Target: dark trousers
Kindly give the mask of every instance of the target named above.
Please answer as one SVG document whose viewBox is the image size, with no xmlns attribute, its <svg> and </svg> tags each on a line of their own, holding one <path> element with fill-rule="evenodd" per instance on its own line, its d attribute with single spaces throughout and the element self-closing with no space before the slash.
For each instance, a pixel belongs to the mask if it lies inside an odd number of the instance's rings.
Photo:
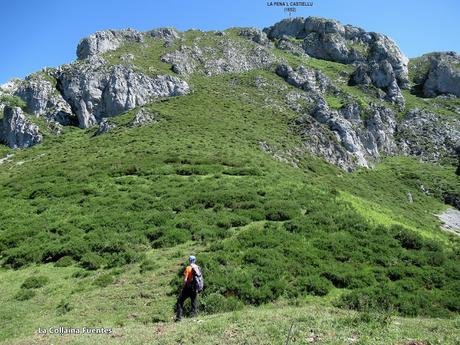
<svg viewBox="0 0 460 345">
<path fill-rule="evenodd" d="M 180 320 L 182 318 L 183 312 L 184 303 L 187 298 L 191 298 L 191 316 L 195 316 L 197 312 L 197 292 L 190 286 L 185 285 L 187 286 L 184 286 L 178 298 L 176 305 L 176 319 Z"/>
</svg>

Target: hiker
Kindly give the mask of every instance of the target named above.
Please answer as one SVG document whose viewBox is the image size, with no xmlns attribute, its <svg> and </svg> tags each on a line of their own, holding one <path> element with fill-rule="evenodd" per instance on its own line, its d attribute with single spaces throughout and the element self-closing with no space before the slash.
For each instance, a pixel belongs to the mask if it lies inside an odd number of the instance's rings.
<svg viewBox="0 0 460 345">
<path fill-rule="evenodd" d="M 189 258 L 189 264 L 186 268 L 184 272 L 184 279 L 182 289 L 177 301 L 176 306 L 176 321 L 180 321 L 182 319 L 183 309 L 184 303 L 187 298 L 191 298 L 191 307 L 192 305 L 191 315 L 192 317 L 196 316 L 197 312 L 197 294 L 203 290 L 203 279 L 200 267 L 196 263 L 196 257 L 192 255 Z"/>
</svg>

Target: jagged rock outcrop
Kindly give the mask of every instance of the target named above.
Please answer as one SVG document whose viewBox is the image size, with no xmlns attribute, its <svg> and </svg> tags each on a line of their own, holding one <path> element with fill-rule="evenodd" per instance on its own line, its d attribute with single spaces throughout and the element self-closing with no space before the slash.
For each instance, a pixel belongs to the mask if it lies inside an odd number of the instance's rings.
<svg viewBox="0 0 460 345">
<path fill-rule="evenodd" d="M 117 127 L 116 125 L 111 123 L 106 119 L 102 119 L 100 123 L 99 122 L 99 127 L 94 136 L 98 136 L 111 131 Z"/>
<path fill-rule="evenodd" d="M 80 128 L 87 128 L 97 123 L 103 118 L 118 115 L 126 111 L 145 104 L 159 97 L 167 97 L 183 95 L 189 93 L 189 87 L 186 82 L 176 77 L 165 75 L 160 75 L 156 77 L 150 77 L 135 71 L 129 67 L 119 65 L 107 66 L 101 61 L 97 62 L 64 66 L 58 71 L 58 87 L 66 101 L 71 105 L 73 112 L 78 116 Z"/>
<path fill-rule="evenodd" d="M 403 105 L 405 101 L 398 84 L 396 78 L 392 65 L 387 60 L 383 60 L 379 63 L 371 62 L 367 64 L 360 64 L 352 75 L 350 82 L 351 85 L 360 85 L 372 84 L 384 91 L 387 99 L 395 103 Z"/>
<path fill-rule="evenodd" d="M 20 107 L 12 107 L 6 106 L 4 109 L 4 115 L 3 120 L 0 126 L 0 141 L 12 148 L 24 148 L 33 146 L 41 142 L 43 138 L 39 130 L 39 127 L 31 122 L 24 113 Z"/>
<path fill-rule="evenodd" d="M 125 42 L 142 42 L 144 38 L 143 34 L 135 30 L 129 29 L 123 30 L 105 30 L 97 32 L 81 40 L 77 48 L 77 56 L 79 60 L 81 60 L 110 51 L 117 49 Z"/>
<path fill-rule="evenodd" d="M 173 28 L 160 28 L 149 31 L 148 34 L 152 37 L 160 39 L 166 41 L 173 41 L 180 38 L 180 35 L 178 31 Z"/>
<path fill-rule="evenodd" d="M 56 80 L 45 72 L 40 72 L 27 77 L 24 81 L 19 84 L 13 94 L 19 97 L 26 102 L 28 112 L 33 115 L 46 117 L 45 118 L 50 121 L 54 121 L 62 125 L 68 125 L 75 124 L 77 120 L 71 109 L 70 105 L 64 100 L 56 88 L 55 84 Z"/>
<path fill-rule="evenodd" d="M 268 45 L 271 43 L 266 34 L 266 33 L 259 29 L 253 28 L 247 28 L 240 30 L 239 35 L 248 39 L 258 44 L 263 45 Z"/>
<path fill-rule="evenodd" d="M 157 115 L 150 112 L 142 108 L 136 114 L 134 118 L 130 123 L 129 125 L 132 127 L 137 127 L 146 125 L 157 122 L 158 121 L 157 116 Z"/>
<path fill-rule="evenodd" d="M 244 72 L 250 70 L 269 67 L 277 60 L 276 56 L 266 47 L 255 43 L 249 47 L 245 47 L 238 42 L 224 37 L 215 47 L 205 47 L 201 48 L 195 44 L 191 46 L 181 45 L 178 50 L 161 56 L 161 61 L 172 65 L 172 70 L 179 75 L 187 75 L 197 71 L 203 72 L 206 75 L 211 76 L 226 73 Z"/>
<path fill-rule="evenodd" d="M 293 55 L 303 57 L 308 57 L 308 55 L 305 51 L 300 45 L 290 41 L 290 40 L 286 38 L 282 38 L 278 40 L 277 39 L 276 43 L 276 47 L 282 50 L 284 50 L 288 52 Z"/>
<path fill-rule="evenodd" d="M 316 101 L 316 108 L 312 114 L 314 118 L 322 124 L 326 124 L 329 128 L 337 137 L 339 141 L 348 153 L 355 157 L 356 166 L 362 166 L 366 167 L 373 166 L 376 161 L 383 155 L 389 155 L 394 154 L 396 147 L 394 143 L 394 135 L 396 127 L 395 115 L 391 110 L 379 105 L 370 104 L 366 112 L 367 117 L 364 121 L 362 111 L 358 105 L 352 103 L 337 110 L 331 110 L 321 98 Z"/>
<path fill-rule="evenodd" d="M 301 44 L 304 51 L 312 57 L 348 64 L 363 64 L 352 80 L 355 84 L 363 82 L 373 84 L 387 93 L 389 99 L 397 103 L 404 102 L 400 89 L 408 86 L 408 60 L 395 43 L 385 35 L 366 32 L 362 29 L 348 25 L 343 25 L 336 21 L 313 17 L 305 18 L 292 18 L 286 19 L 264 30 L 270 39 L 283 39 L 288 36 L 304 40 Z"/>
<path fill-rule="evenodd" d="M 302 89 L 305 91 L 310 91 L 316 93 L 324 93 L 331 84 L 329 80 L 321 71 L 307 68 L 300 66 L 296 69 L 292 69 L 289 65 L 281 64 L 276 69 L 276 73 L 283 78 L 290 84 L 294 86 Z"/>
<path fill-rule="evenodd" d="M 437 162 L 444 157 L 449 157 L 453 160 L 457 157 L 456 153 L 456 149 L 460 144 L 460 120 L 452 117 L 443 117 L 424 110 L 415 109 L 408 112 L 398 126 L 398 144 L 403 154 L 419 157 L 425 161 L 433 162 Z"/>
<path fill-rule="evenodd" d="M 427 54 L 416 60 L 419 60 L 416 67 L 416 74 L 414 82 L 422 86 L 423 95 L 426 97 L 434 97 L 445 94 L 451 94 L 460 97 L 460 56 L 454 52 L 446 52 L 444 53 L 435 53 Z"/>
<path fill-rule="evenodd" d="M 300 125 L 294 131 L 301 133 L 306 141 L 304 147 L 313 146 L 308 148 L 309 152 L 320 155 L 330 162 L 348 171 L 354 170 L 358 166 L 370 167 L 383 155 L 390 155 L 395 153 L 397 149 L 394 139 L 396 128 L 396 118 L 393 111 L 381 105 L 369 104 L 367 109 L 363 109 L 353 101 L 337 110 L 331 109 L 324 98 L 326 92 L 338 93 L 328 78 L 318 71 L 301 66 L 294 70 L 289 66 L 280 64 L 276 70 L 277 74 L 284 78 L 286 82 L 307 92 L 303 94 L 287 93 L 289 103 L 296 103 L 296 99 L 301 99 L 308 104 L 307 108 L 297 106 L 291 107 L 302 114 L 294 127 Z M 330 132 L 330 136 L 324 133 L 326 127 Z"/>
<path fill-rule="evenodd" d="M 300 150 L 322 158 L 326 161 L 347 171 L 353 171 L 357 166 L 356 160 L 352 154 L 346 150 L 341 143 L 339 138 L 331 132 L 329 128 L 325 125 L 320 123 L 308 115 L 303 115 L 294 122 L 293 129 L 294 133 L 298 134 L 302 139 Z"/>
</svg>

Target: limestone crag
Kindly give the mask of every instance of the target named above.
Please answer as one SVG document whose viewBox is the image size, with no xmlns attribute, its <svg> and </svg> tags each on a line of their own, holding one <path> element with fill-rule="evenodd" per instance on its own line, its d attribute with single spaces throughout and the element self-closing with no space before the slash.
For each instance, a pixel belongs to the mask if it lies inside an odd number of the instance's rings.
<svg viewBox="0 0 460 345">
<path fill-rule="evenodd" d="M 434 97 L 445 94 L 451 94 L 460 97 L 460 56 L 454 52 L 448 52 L 444 53 L 434 53 L 428 54 L 420 58 L 421 59 L 420 63 L 429 66 L 424 72 L 417 76 L 416 82 L 420 83 L 423 87 L 423 95 L 426 97 Z"/>
<path fill-rule="evenodd" d="M 266 47 L 259 44 L 254 44 L 249 47 L 246 47 L 231 39 L 225 37 L 214 47 L 205 47 L 201 48 L 195 44 L 191 46 L 181 45 L 178 50 L 166 54 L 161 57 L 161 61 L 172 65 L 172 70 L 179 75 L 187 75 L 197 71 L 201 72 L 208 76 L 218 75 L 225 73 L 233 73 L 244 72 L 260 68 L 267 68 L 277 61 L 277 59 L 271 50 Z"/>
<path fill-rule="evenodd" d="M 240 29 L 239 35 L 248 39 L 258 44 L 266 46 L 272 44 L 270 40 L 268 38 L 266 34 L 266 33 L 259 29 L 253 28 L 246 28 L 241 30 Z"/>
<path fill-rule="evenodd" d="M 142 42 L 144 38 L 143 34 L 135 30 L 129 29 L 123 30 L 105 30 L 97 32 L 81 40 L 77 48 L 77 56 L 79 60 L 81 60 L 110 51 L 117 49 L 125 42 Z"/>
<path fill-rule="evenodd" d="M 294 70 L 290 66 L 285 64 L 282 64 L 277 67 L 276 72 L 279 76 L 283 77 L 288 83 L 305 91 L 310 91 L 316 93 L 324 93 L 332 84 L 326 76 L 320 71 L 307 68 L 300 66 Z"/>
<path fill-rule="evenodd" d="M 12 107 L 6 106 L 4 109 L 4 115 L 3 120 L 0 126 L 0 141 L 12 148 L 23 148 L 30 147 L 41 142 L 43 138 L 39 131 L 38 126 L 32 123 L 23 112 L 21 108 L 17 107 Z"/>
<path fill-rule="evenodd" d="M 63 125 L 70 125 L 76 123 L 76 117 L 72 113 L 70 106 L 62 97 L 62 96 L 55 87 L 56 80 L 45 72 L 40 72 L 29 76 L 22 82 L 18 86 L 13 94 L 19 97 L 26 102 L 28 113 L 37 117 L 42 116 L 49 120 L 57 122 Z"/>
<path fill-rule="evenodd" d="M 58 74 L 58 87 L 64 98 L 71 106 L 73 111 L 78 116 L 80 128 L 87 128 L 99 122 L 102 118 L 118 115 L 137 106 L 141 106 L 159 97 L 167 97 L 183 95 L 189 93 L 189 87 L 186 82 L 176 77 L 165 75 L 150 77 L 135 71 L 129 67 L 119 65 L 111 66 L 103 64 L 83 63 L 60 67 Z"/>
<path fill-rule="evenodd" d="M 337 136 L 333 135 L 327 126 L 320 123 L 311 117 L 307 116 L 302 116 L 296 120 L 292 127 L 294 132 L 302 137 L 302 143 L 299 149 L 302 152 L 306 152 L 322 158 L 326 161 L 347 171 L 353 171 L 357 165 L 356 160 L 351 153 L 344 148 Z"/>
<path fill-rule="evenodd" d="M 146 32 L 152 37 L 160 39 L 166 41 L 173 41 L 180 38 L 180 36 L 181 36 L 179 32 L 173 28 L 159 28 Z"/>
<path fill-rule="evenodd" d="M 376 33 L 369 33 L 360 28 L 342 24 L 334 20 L 329 20 L 313 17 L 305 18 L 292 18 L 286 19 L 264 30 L 270 39 L 284 39 L 289 36 L 303 41 L 298 44 L 309 55 L 313 57 L 348 64 L 364 64 L 359 73 L 362 78 L 355 78 L 352 82 L 357 83 L 364 81 L 371 83 L 388 93 L 388 99 L 396 103 L 400 103 L 404 101 L 399 89 L 408 87 L 408 59 L 391 39 L 384 35 Z"/>
<path fill-rule="evenodd" d="M 309 105 L 306 109 L 295 105 L 293 109 L 302 114 L 301 119 L 296 123 L 302 127 L 296 130 L 306 137 L 307 133 L 311 136 L 318 136 L 316 140 L 307 139 L 307 143 L 317 146 L 309 152 L 322 154 L 328 161 L 350 171 L 359 166 L 369 167 L 383 155 L 390 155 L 396 153 L 396 146 L 394 142 L 394 135 L 396 128 L 395 114 L 392 110 L 376 104 L 370 104 L 366 110 L 366 116 L 364 116 L 364 110 L 353 101 L 337 110 L 331 109 L 328 105 L 324 97 L 326 91 L 338 93 L 337 89 L 332 86 L 332 82 L 320 72 L 301 66 L 294 70 L 290 66 L 281 65 L 276 70 L 277 74 L 284 78 L 286 82 L 307 92 L 298 94 L 287 93 L 287 101 L 294 104 L 300 99 Z M 324 127 L 319 126 L 315 121 L 325 126 L 330 132 L 329 137 L 324 132 Z M 328 142 L 326 138 L 330 140 L 332 134 L 336 141 Z"/>
<path fill-rule="evenodd" d="M 384 91 L 387 99 L 395 103 L 403 105 L 405 101 L 398 84 L 396 78 L 392 65 L 387 60 L 383 60 L 379 63 L 372 62 L 367 64 L 360 64 L 352 75 L 350 82 L 351 85 L 361 85 L 372 84 Z"/>
<path fill-rule="evenodd" d="M 449 157 L 453 159 L 457 156 L 456 151 L 460 144 L 460 120 L 456 118 L 439 117 L 435 114 L 424 110 L 415 109 L 408 112 L 398 126 L 398 144 L 403 154 L 419 157 L 425 161 L 433 162 L 437 162 L 445 157 Z"/>
</svg>

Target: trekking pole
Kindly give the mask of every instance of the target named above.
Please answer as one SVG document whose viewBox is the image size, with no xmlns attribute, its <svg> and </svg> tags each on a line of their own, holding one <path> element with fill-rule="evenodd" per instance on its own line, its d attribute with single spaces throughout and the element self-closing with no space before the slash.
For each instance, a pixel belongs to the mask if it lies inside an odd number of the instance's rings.
<svg viewBox="0 0 460 345">
<path fill-rule="evenodd" d="M 294 322 L 293 322 L 290 327 L 286 341 L 285 345 L 288 345 L 289 344 L 292 331 L 294 324 Z"/>
</svg>

